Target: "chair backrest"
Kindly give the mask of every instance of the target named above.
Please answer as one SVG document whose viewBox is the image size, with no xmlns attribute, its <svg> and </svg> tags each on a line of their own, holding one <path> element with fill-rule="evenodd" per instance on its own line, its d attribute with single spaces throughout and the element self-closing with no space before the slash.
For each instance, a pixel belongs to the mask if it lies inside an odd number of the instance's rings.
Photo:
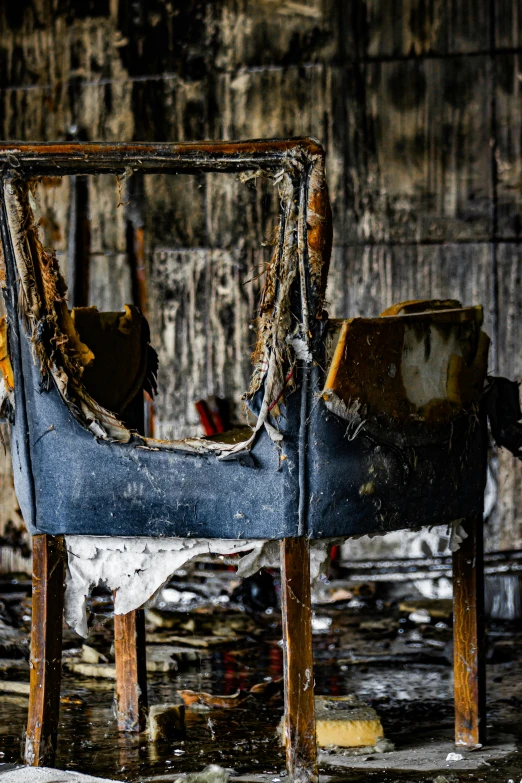
<svg viewBox="0 0 522 783">
<path fill-rule="evenodd" d="M 153 452 L 183 455 L 216 455 L 223 460 L 248 461 L 252 444 L 261 431 L 276 443 L 283 437 L 280 429 L 299 429 L 303 405 L 311 391 L 306 381 L 320 330 L 331 243 L 331 216 L 324 174 L 324 153 L 318 142 L 308 139 L 232 143 L 142 144 L 29 144 L 0 146 L 0 159 L 4 160 L 3 183 L 2 237 L 9 348 L 15 375 L 13 433 L 16 453 L 15 480 L 27 523 L 36 530 L 51 523 L 43 517 L 50 512 L 50 501 L 44 512 L 41 499 L 52 494 L 35 475 L 40 471 L 56 473 L 58 455 L 50 450 L 58 435 L 41 438 L 47 419 L 50 433 L 57 433 L 56 416 L 63 420 L 62 430 L 70 434 L 69 450 L 76 441 L 76 462 L 87 459 L 86 443 L 78 447 L 85 434 L 112 445 L 116 442 Z M 258 418 L 253 434 L 238 443 L 192 438 L 181 441 L 161 442 L 135 436 L 107 403 L 110 393 L 102 401 L 89 392 L 94 389 L 92 352 L 66 303 L 66 287 L 55 257 L 43 248 L 30 210 L 30 193 L 36 179 L 47 174 L 125 173 L 126 169 L 174 173 L 205 171 L 261 174 L 272 178 L 278 186 L 281 205 L 278 239 L 261 296 L 252 379 L 246 395 Z M 286 426 L 278 427 L 283 394 L 290 400 Z M 58 525 L 70 526 L 70 506 Z M 176 525 L 179 534 L 192 533 L 187 524 Z M 34 387 L 47 390 L 47 395 L 34 394 Z M 43 410 L 53 400 L 54 412 Z M 71 429 L 73 420 L 83 428 Z M 100 499 L 96 513 L 104 506 L 99 492 Z M 108 485 L 119 483 L 113 476 Z M 69 415 L 65 426 L 65 406 Z"/>
<path fill-rule="evenodd" d="M 0 159 L 4 159 L 2 229 L 4 294 L 7 310 L 9 355 L 13 365 L 3 384 L 11 409 L 15 486 L 25 520 L 31 532 L 231 538 L 327 537 L 369 533 L 448 522 L 481 512 L 487 438 L 481 400 L 489 340 L 481 331 L 482 309 L 461 307 L 458 302 L 404 303 L 379 318 L 330 322 L 323 308 L 331 245 L 331 220 L 322 149 L 313 139 L 287 141 L 148 145 L 130 144 L 0 145 Z M 171 172 L 213 171 L 266 173 L 278 184 L 281 208 L 277 243 L 260 298 L 253 374 L 246 397 L 258 420 L 249 437 L 160 441 L 133 434 L 122 419 L 137 378 L 144 371 L 140 360 L 121 389 L 106 389 L 95 375 L 86 313 L 71 313 L 67 307 L 66 288 L 55 257 L 43 248 L 30 211 L 30 194 L 34 179 L 47 174 L 124 172 L 127 168 Z M 123 313 L 115 321 L 126 326 Z"/>
</svg>

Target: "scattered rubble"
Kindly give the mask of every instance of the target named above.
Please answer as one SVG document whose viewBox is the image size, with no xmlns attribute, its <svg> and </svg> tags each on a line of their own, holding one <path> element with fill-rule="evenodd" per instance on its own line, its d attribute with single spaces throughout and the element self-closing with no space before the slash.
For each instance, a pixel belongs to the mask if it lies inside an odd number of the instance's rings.
<svg viewBox="0 0 522 783">
<path fill-rule="evenodd" d="M 29 682 L 24 682 L 12 681 L 0 680 L 0 692 L 5 693 L 11 693 L 20 695 L 29 696 Z"/>
<path fill-rule="evenodd" d="M 150 706 L 147 721 L 147 734 L 149 741 L 154 742 L 160 740 L 170 740 L 184 738 L 185 734 L 185 706 L 178 704 L 162 704 Z"/>
<path fill-rule="evenodd" d="M 190 773 L 182 778 L 178 778 L 174 783 L 228 783 L 230 775 L 227 770 L 215 764 L 211 764 L 206 767 L 200 772 Z"/>
<path fill-rule="evenodd" d="M 37 768 L 0 764 L 0 777 L 3 783 L 114 783 L 109 779 L 83 774 L 76 772 L 66 771 L 43 767 Z"/>
<path fill-rule="evenodd" d="M 176 702 L 185 702 L 185 738 L 178 734 L 174 720 L 171 739 L 164 739 L 171 729 L 159 727 L 156 741 L 118 735 L 113 714 L 114 674 L 112 595 L 99 587 L 89 601 L 89 638 L 85 641 L 69 629 L 64 629 L 64 673 L 57 766 L 128 781 L 163 779 L 169 783 L 207 763 L 242 774 L 257 775 L 266 783 L 280 776 L 286 765 L 276 732 L 283 710 L 282 687 L 283 654 L 280 610 L 276 605 L 257 611 L 231 599 L 238 582 L 235 571 L 228 570 L 234 558 L 224 558 L 220 566 L 204 561 L 183 569 L 157 596 L 146 611 L 149 699 L 152 717 Z M 522 736 L 519 717 L 522 706 L 522 629 L 517 621 L 490 621 L 488 646 L 489 716 L 497 734 L 486 747 L 472 754 L 457 749 L 464 761 L 445 761 L 454 750 L 453 734 L 451 604 L 428 601 L 415 593 L 399 595 L 381 583 L 347 582 L 339 566 L 335 580 L 319 582 L 314 589 L 314 674 L 317 692 L 331 700 L 353 694 L 381 721 L 383 740 L 374 735 L 374 744 L 352 748 L 336 746 L 320 749 L 321 776 L 376 773 L 363 780 L 393 780 L 376 770 L 410 769 L 421 771 L 412 778 L 433 781 L 438 774 L 449 778 L 466 769 L 486 769 L 488 783 L 503 783 L 510 778 L 518 780 L 509 760 Z M 18 762 L 26 718 L 29 675 L 30 581 L 19 580 L 0 600 L 10 611 L 1 613 L 0 640 L 0 747 L 0 761 Z M 191 604 L 176 599 L 190 593 Z M 277 594 L 277 575 L 272 581 Z M 511 733 L 515 740 L 502 740 Z"/>
<path fill-rule="evenodd" d="M 451 752 L 446 756 L 446 761 L 449 762 L 459 762 L 464 760 L 464 756 L 461 753 Z"/>
<path fill-rule="evenodd" d="M 98 651 L 94 648 L 86 644 L 83 644 L 81 650 L 81 656 L 82 662 L 90 664 L 108 663 L 107 657 Z"/>
<path fill-rule="evenodd" d="M 268 677 L 266 681 L 254 685 L 248 690 L 240 690 L 233 694 L 229 695 L 215 695 L 203 692 L 195 692 L 191 690 L 181 690 L 177 692 L 186 706 L 191 708 L 203 706 L 218 709 L 231 709 L 239 706 L 249 699 L 253 700 L 257 699 L 272 702 L 283 697 L 283 678 L 279 678 L 274 680 Z"/>
</svg>

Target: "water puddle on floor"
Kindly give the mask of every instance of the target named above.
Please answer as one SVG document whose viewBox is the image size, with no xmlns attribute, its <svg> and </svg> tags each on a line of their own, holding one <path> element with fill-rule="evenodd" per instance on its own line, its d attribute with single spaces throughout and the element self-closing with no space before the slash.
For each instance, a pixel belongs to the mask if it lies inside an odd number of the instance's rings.
<svg viewBox="0 0 522 783">
<path fill-rule="evenodd" d="M 102 591 L 91 600 L 91 636 L 85 642 L 70 631 L 64 632 L 64 659 L 57 767 L 125 781 L 174 780 L 181 773 L 199 770 L 212 762 L 240 774 L 264 774 L 277 783 L 286 777 L 285 760 L 275 732 L 283 712 L 281 687 L 267 689 L 265 695 L 247 694 L 252 686 L 273 683 L 282 678 L 283 668 L 280 616 L 272 605 L 262 612 L 230 600 L 232 577 L 212 576 L 213 589 L 185 606 L 179 604 L 180 588 L 164 595 L 177 603 L 159 599 L 147 613 L 148 657 L 156 671 L 148 671 L 149 704 L 180 702 L 178 691 L 187 690 L 232 696 L 239 691 L 245 696 L 240 705 L 229 709 L 186 710 L 186 737 L 150 743 L 145 735 L 118 734 L 113 705 L 114 696 L 111 601 Z M 407 609 L 369 597 L 355 600 L 347 598 L 314 608 L 315 691 L 321 695 L 354 694 L 378 710 L 386 736 L 400 749 L 408 749 L 413 737 L 425 737 L 428 745 L 436 733 L 450 742 L 453 730 L 451 620 L 440 607 L 436 616 Z M 489 722 L 497 729 L 520 733 L 520 708 L 522 704 L 522 629 L 497 623 L 490 628 L 488 675 L 489 687 Z M 458 781 L 519 782 L 522 777 L 518 754 L 471 772 L 448 769 L 439 773 L 379 770 L 376 757 L 370 760 L 366 769 L 340 769 L 331 761 L 324 771 L 338 779 L 354 781 Z M 0 681 L 28 683 L 28 630 L 30 623 L 30 600 L 23 595 L 0 596 L 9 610 L 0 629 Z M 26 694 L 1 692 L 0 697 L 0 762 L 20 762 L 28 701 Z M 78 664 L 87 664 L 97 676 L 78 675 Z M 187 594 L 203 582 L 183 587 Z"/>
</svg>

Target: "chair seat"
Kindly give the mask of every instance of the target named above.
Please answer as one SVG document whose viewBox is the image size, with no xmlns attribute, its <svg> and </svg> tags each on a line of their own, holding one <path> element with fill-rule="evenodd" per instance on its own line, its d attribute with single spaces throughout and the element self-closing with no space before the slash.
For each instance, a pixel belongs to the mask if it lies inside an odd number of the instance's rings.
<svg viewBox="0 0 522 783">
<path fill-rule="evenodd" d="M 440 386 L 434 385 L 433 400 L 419 397 L 421 414 L 409 399 L 402 377 L 410 372 L 401 365 L 411 352 L 410 331 L 422 345 L 433 329 L 445 323 L 448 334 L 430 358 L 451 389 L 457 381 L 447 368 L 462 358 L 462 344 L 469 354 L 463 370 L 476 382 L 476 375 L 485 372 L 484 346 L 480 330 L 481 312 L 472 308 L 356 321 L 324 323 L 321 347 L 331 369 L 326 380 L 318 364 L 312 371 L 311 384 L 315 398 L 307 421 L 306 475 L 299 474 L 300 398 L 290 394 L 278 420 L 282 440 L 275 444 L 264 429 L 260 430 L 251 448 L 234 454 L 219 451 L 220 436 L 163 443 L 135 435 L 126 443 L 100 438 L 79 423 L 54 385 L 42 393 L 38 388 L 39 370 L 32 360 L 27 342 L 23 348 L 25 373 L 34 378 L 25 391 L 29 429 L 34 434 L 31 455 L 37 510 L 33 516 L 23 489 L 17 489 L 26 521 L 33 519 L 32 532 L 96 535 L 279 539 L 299 535 L 298 512 L 301 494 L 307 506 L 306 535 L 315 539 L 383 532 L 426 525 L 449 523 L 479 511 L 486 445 L 483 417 L 476 406 L 478 395 L 467 400 L 465 409 L 456 397 L 440 399 Z M 418 363 L 413 395 L 425 388 L 433 369 L 429 359 Z M 395 372 L 389 373 L 389 354 L 378 363 L 372 340 L 394 345 Z M 407 417 L 394 414 L 395 408 L 409 405 Z M 367 386 L 367 374 L 382 380 Z M 386 386 L 393 383 L 394 395 Z M 469 332 L 479 330 L 471 340 Z"/>
</svg>

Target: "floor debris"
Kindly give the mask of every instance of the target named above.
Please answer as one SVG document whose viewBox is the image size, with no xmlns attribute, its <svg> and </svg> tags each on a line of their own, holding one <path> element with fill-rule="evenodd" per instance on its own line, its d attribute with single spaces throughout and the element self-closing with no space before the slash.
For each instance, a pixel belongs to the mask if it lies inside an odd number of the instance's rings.
<svg viewBox="0 0 522 783">
<path fill-rule="evenodd" d="M 107 657 L 92 647 L 86 644 L 82 644 L 81 655 L 82 662 L 90 664 L 107 663 L 108 661 Z"/>
<path fill-rule="evenodd" d="M 384 737 L 382 724 L 376 711 L 353 696 L 337 697 L 315 696 L 317 744 L 321 747 L 336 746 L 342 748 L 375 746 Z"/>
<path fill-rule="evenodd" d="M 211 764 L 206 767 L 200 772 L 190 773 L 183 777 L 178 779 L 180 782 L 187 783 L 228 783 L 230 776 L 227 770 L 215 764 Z"/>
<path fill-rule="evenodd" d="M 0 778 L 3 783 L 111 783 L 111 779 L 92 776 L 75 772 L 58 770 L 51 768 L 30 768 L 23 766 L 8 764 L 0 764 Z"/>
<path fill-rule="evenodd" d="M 181 739 L 185 737 L 185 706 L 178 704 L 162 704 L 150 706 L 147 723 L 147 734 L 149 741 Z"/>
<path fill-rule="evenodd" d="M 147 611 L 147 656 L 149 663 L 149 701 L 153 709 L 179 702 L 182 691 L 190 704 L 185 711 L 186 736 L 150 742 L 147 737 L 118 735 L 113 709 L 114 679 L 90 675 L 114 670 L 112 596 L 100 589 L 89 600 L 90 636 L 85 641 L 68 628 L 64 630 L 64 664 L 57 766 L 130 783 L 172 783 L 182 775 L 214 763 L 238 783 L 285 783 L 285 760 L 276 735 L 283 708 L 281 685 L 283 658 L 280 609 L 274 606 L 257 612 L 231 596 L 239 582 L 225 559 L 219 567 L 208 562 L 196 563 L 175 576 Z M 437 613 L 437 605 L 415 594 L 410 581 L 400 597 L 383 583 L 355 586 L 339 574 L 335 580 L 319 582 L 314 599 L 314 671 L 316 691 L 329 699 L 354 695 L 378 714 L 385 739 L 363 748 L 322 748 L 320 752 L 321 783 L 342 779 L 355 783 L 433 782 L 438 775 L 454 783 L 474 783 L 482 777 L 489 783 L 521 780 L 522 628 L 519 621 L 491 620 L 488 627 L 489 739 L 485 746 L 471 754 L 453 745 L 452 658 L 451 612 Z M 26 719 L 29 676 L 27 634 L 30 624 L 29 582 L 10 605 L 8 634 L 0 630 L 0 762 L 18 763 Z M 199 596 L 191 605 L 169 600 L 185 592 Z M 218 641 L 207 646 L 188 646 L 192 638 Z M 88 667 L 89 676 L 70 670 L 73 665 Z M 462 761 L 447 761 L 450 752 L 464 756 Z M 168 627 L 153 620 L 156 612 L 168 622 Z M 0 781 L 8 770 L 0 766 Z M 339 600 L 323 602 L 331 594 Z M 12 783 L 26 783 L 19 776 Z"/>
<path fill-rule="evenodd" d="M 466 774 L 481 770 L 487 777 L 482 778 L 489 783 L 496 781 L 504 783 L 508 778 L 500 772 L 504 762 L 509 756 L 513 756 L 512 772 L 518 770 L 518 780 L 521 776 L 521 765 L 518 757 L 516 739 L 512 736 L 495 736 L 490 748 L 472 752 L 455 753 L 449 749 L 453 746 L 450 732 L 439 732 L 432 732 L 429 737 L 423 732 L 413 732 L 408 746 L 398 747 L 392 752 L 377 755 L 359 756 L 344 755 L 340 756 L 328 756 L 324 751 L 320 753 L 320 766 L 328 773 L 334 769 L 339 772 L 350 770 L 364 769 L 368 774 L 377 769 L 380 776 L 385 772 L 397 774 L 397 777 L 390 775 L 380 780 L 403 780 L 397 773 L 403 772 L 430 773 L 449 771 L 453 783 L 478 780 L 476 776 Z M 433 781 L 433 777 L 420 776 L 414 779 L 421 781 Z M 462 756 L 462 758 L 448 760 L 448 756 Z M 458 777 L 453 776 L 458 772 Z"/>
<path fill-rule="evenodd" d="M 29 696 L 29 682 L 6 681 L 0 680 L 0 692 L 4 693 L 8 693 L 19 694 Z"/>
</svg>

